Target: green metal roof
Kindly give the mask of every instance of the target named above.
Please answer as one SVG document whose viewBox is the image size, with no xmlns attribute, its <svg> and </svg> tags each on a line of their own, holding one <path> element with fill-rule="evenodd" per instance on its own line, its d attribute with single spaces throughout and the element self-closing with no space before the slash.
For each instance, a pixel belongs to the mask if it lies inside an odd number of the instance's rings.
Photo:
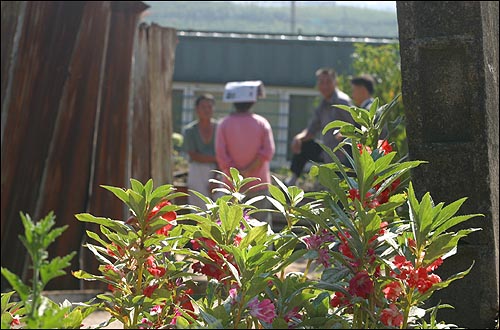
<svg viewBox="0 0 500 330">
<path fill-rule="evenodd" d="M 302 87 L 312 87 L 315 83 L 315 71 L 321 67 L 332 67 L 340 74 L 348 74 L 352 73 L 351 62 L 351 55 L 354 50 L 353 43 L 358 42 L 380 44 L 397 42 L 396 39 L 381 39 L 355 37 L 309 36 L 269 34 L 250 34 L 234 33 L 178 31 L 179 42 L 176 51 L 174 81 L 209 83 L 224 83 L 229 81 L 252 80 L 262 80 L 266 85 Z"/>
</svg>

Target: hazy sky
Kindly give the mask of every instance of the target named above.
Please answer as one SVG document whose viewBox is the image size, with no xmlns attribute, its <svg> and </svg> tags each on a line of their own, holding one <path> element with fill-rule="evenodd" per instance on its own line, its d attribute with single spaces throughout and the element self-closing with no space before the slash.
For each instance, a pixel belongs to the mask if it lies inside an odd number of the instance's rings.
<svg viewBox="0 0 500 330">
<path fill-rule="evenodd" d="M 396 1 L 296 1 L 296 5 L 300 6 L 311 5 L 331 5 L 334 3 L 337 5 L 351 6 L 381 10 L 387 11 L 391 11 L 396 12 Z M 289 6 L 292 1 L 231 1 L 234 3 L 246 3 L 244 4 L 252 3 L 264 6 Z"/>
</svg>

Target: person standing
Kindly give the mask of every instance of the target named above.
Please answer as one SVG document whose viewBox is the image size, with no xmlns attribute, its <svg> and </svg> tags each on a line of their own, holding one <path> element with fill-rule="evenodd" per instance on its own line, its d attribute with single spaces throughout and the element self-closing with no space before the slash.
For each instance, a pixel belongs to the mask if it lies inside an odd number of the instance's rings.
<svg viewBox="0 0 500 330">
<path fill-rule="evenodd" d="M 247 183 L 242 189 L 255 188 L 248 191 L 244 201 L 260 195 L 268 195 L 268 189 L 266 185 L 255 187 L 258 183 L 271 183 L 270 164 L 275 152 L 275 147 L 271 125 L 266 118 L 252 112 L 251 108 L 255 103 L 259 94 L 264 95 L 262 81 L 251 81 L 247 82 L 235 82 L 226 84 L 225 100 L 234 104 L 235 110 L 221 120 L 216 133 L 216 156 L 219 167 L 225 174 L 230 175 L 230 168 L 235 167 L 243 177 L 255 177 L 261 180 Z M 260 209 L 268 208 L 267 198 L 252 204 Z M 254 218 L 271 223 L 270 217 L 261 213 L 255 213 Z"/>
<path fill-rule="evenodd" d="M 330 162 L 331 160 L 328 155 L 314 139 L 318 133 L 320 133 L 326 125 L 335 120 L 340 120 L 355 124 L 349 113 L 331 105 L 343 105 L 352 106 L 352 102 L 348 95 L 344 93 L 337 88 L 336 74 L 333 68 L 321 68 L 316 71 L 317 87 L 323 99 L 320 105 L 315 109 L 314 114 L 307 127 L 293 138 L 291 145 L 292 152 L 294 153 L 291 163 L 291 168 L 292 176 L 285 180 L 285 184 L 289 186 L 295 184 L 298 177 L 302 174 L 305 164 L 311 160 L 317 162 Z M 344 139 L 340 133 L 334 134 L 330 131 L 325 134 L 322 138 L 322 143 L 332 150 Z M 349 166 L 347 159 L 339 149 L 336 153 L 336 155 L 344 165 Z"/>
<path fill-rule="evenodd" d="M 208 197 L 212 196 L 209 180 L 214 176 L 212 170 L 217 169 L 217 160 L 215 154 L 215 137 L 217 126 L 217 121 L 213 118 L 213 114 L 215 105 L 215 98 L 210 94 L 203 94 L 196 99 L 195 108 L 197 119 L 186 126 L 184 132 L 184 150 L 189 156 L 189 167 L 187 183 L 188 188 L 199 192 Z M 205 204 L 202 200 L 195 196 L 189 195 L 189 203 L 200 207 L 201 208 L 206 208 Z"/>
</svg>

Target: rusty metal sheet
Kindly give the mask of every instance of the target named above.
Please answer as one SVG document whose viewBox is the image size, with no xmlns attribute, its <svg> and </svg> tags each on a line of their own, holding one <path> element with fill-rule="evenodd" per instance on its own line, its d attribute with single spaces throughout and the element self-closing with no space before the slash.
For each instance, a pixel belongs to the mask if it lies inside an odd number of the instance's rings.
<svg viewBox="0 0 500 330">
<path fill-rule="evenodd" d="M 151 163 L 151 174 L 156 186 L 168 183 L 172 183 L 172 157 L 173 153 L 172 136 L 173 131 L 172 124 L 172 84 L 175 56 L 175 52 L 177 41 L 176 30 L 172 28 L 165 28 L 153 23 L 149 29 L 149 71 L 151 95 L 151 150 L 152 154 Z"/>
<path fill-rule="evenodd" d="M 19 211 L 34 213 L 39 191 L 41 177 L 53 134 L 63 88 L 67 75 L 67 67 L 71 57 L 74 43 L 79 29 L 83 3 L 79 2 L 43 2 L 33 1 L 26 4 L 25 17 L 15 59 L 10 99 L 7 110 L 2 147 L 1 171 L 2 179 L 1 210 L 2 232 L 2 265 L 19 274 L 23 267 L 24 259 L 19 255 L 12 259 L 12 251 L 26 251 L 16 237 L 23 231 L 19 215 Z"/>
<path fill-rule="evenodd" d="M 1 139 L 3 142 L 3 138 L 7 112 L 7 107 L 3 105 L 7 105 L 10 98 L 8 90 L 11 85 L 13 62 L 13 51 L 16 47 L 16 33 L 19 29 L 18 26 L 23 23 L 26 2 L 16 1 L 2 1 L 1 6 L 1 86 L 2 114 Z"/>
<path fill-rule="evenodd" d="M 43 216 L 53 209 L 57 217 L 58 224 L 64 224 L 69 226 L 62 236 L 51 245 L 49 251 L 50 255 L 64 255 L 72 251 L 79 251 L 82 239 L 85 235 L 84 224 L 76 220 L 74 215 L 86 211 L 91 168 L 95 119 L 99 100 L 99 91 L 101 84 L 101 69 L 103 65 L 106 50 L 108 21 L 110 13 L 110 4 L 106 2 L 99 2 L 93 3 L 87 2 L 83 10 L 80 32 L 76 41 L 71 62 L 68 68 L 69 73 L 59 107 L 59 112 L 49 153 L 42 179 L 36 214 Z M 69 273 L 48 284 L 47 289 L 72 289 L 79 288 L 81 282 Z M 70 269 L 75 270 L 80 268 L 78 257 L 74 257 Z"/>
<path fill-rule="evenodd" d="M 150 146 L 150 91 L 148 62 L 148 26 L 145 24 L 141 24 L 138 29 L 134 52 L 133 95 L 132 122 L 131 157 L 131 177 L 136 179 L 144 183 L 151 178 L 151 149 L 145 146 Z"/>
<path fill-rule="evenodd" d="M 100 112 L 98 120 L 98 129 L 95 148 L 94 175 L 92 179 L 88 211 L 93 214 L 114 219 L 123 219 L 127 216 L 125 205 L 110 192 L 104 189 L 99 185 L 108 185 L 122 187 L 129 187 L 128 154 L 128 135 L 131 131 L 128 126 L 130 88 L 131 82 L 132 58 L 135 32 L 140 12 L 147 6 L 128 6 L 123 2 L 114 3 L 113 1 L 108 39 L 108 47 L 102 87 L 102 95 L 100 105 Z M 99 262 L 85 249 L 82 253 L 86 271 L 96 274 Z M 86 223 L 86 229 L 97 232 L 97 225 Z M 90 288 L 94 285 L 91 281 L 84 285 Z"/>
<path fill-rule="evenodd" d="M 9 6 L 2 5 L 2 41 L 5 36 L 7 41 L 2 44 L 2 250 L 2 265 L 21 275 L 26 259 L 24 255 L 12 257 L 12 250 L 25 251 L 17 237 L 22 231 L 18 210 L 28 212 L 36 219 L 54 209 L 57 219 L 57 226 L 68 224 L 69 228 L 50 248 L 51 257 L 80 250 L 82 264 L 78 265 L 78 258 L 74 258 L 71 270 L 80 268 L 96 273 L 98 264 L 93 255 L 79 248 L 86 228 L 98 232 L 97 228 L 77 222 L 73 214 L 86 211 L 101 216 L 120 219 L 126 216 L 126 210 L 122 203 L 99 185 L 128 186 L 131 175 L 144 181 L 152 177 L 160 178 L 158 184 L 168 182 L 171 144 L 171 119 L 170 98 L 176 41 L 175 30 L 155 27 L 149 31 L 146 27 L 138 31 L 135 53 L 136 61 L 132 75 L 132 55 L 134 51 L 134 41 L 139 15 L 147 6 L 141 2 L 120 1 L 84 2 L 49 2 L 24 2 Z M 72 289 L 85 286 L 68 274 L 47 288 Z M 134 102 L 130 105 L 130 89 L 133 85 Z M 136 83 L 131 85 L 131 76 L 137 77 Z"/>
</svg>

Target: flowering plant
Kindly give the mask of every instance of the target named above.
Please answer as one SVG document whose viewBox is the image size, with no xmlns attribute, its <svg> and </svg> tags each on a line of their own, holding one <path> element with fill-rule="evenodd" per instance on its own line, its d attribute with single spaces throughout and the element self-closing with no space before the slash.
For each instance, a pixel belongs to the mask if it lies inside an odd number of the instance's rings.
<svg viewBox="0 0 500 330">
<path fill-rule="evenodd" d="M 341 147 L 349 147 L 352 154 L 346 153 L 352 168 L 343 167 L 333 150 L 324 147 L 334 162 L 314 166 L 310 173 L 322 185 L 319 191 L 307 193 L 295 186 L 287 187 L 275 177 L 276 185 L 269 185 L 269 199 L 274 209 L 261 210 L 252 205 L 263 196 L 244 202 L 245 184 L 257 178 L 245 178 L 233 167 L 218 190 L 226 195 L 214 200 L 192 191 L 206 203 L 207 211 L 191 206 L 176 206 L 171 201 L 180 194 L 169 184 L 154 189 L 152 179 L 144 184 L 132 179 L 130 189 L 104 186 L 130 207 L 131 217 L 126 221 L 95 217 L 89 214 L 77 214 L 78 220 L 99 224 L 102 237 L 96 233 L 86 232 L 101 245 L 86 244 L 101 263 L 99 276 L 80 271 L 73 274 L 83 280 L 97 280 L 107 283 L 110 292 L 99 296 L 114 319 L 121 321 L 125 328 L 191 327 L 224 328 L 397 328 L 435 326 L 437 309 L 450 306 L 441 305 L 425 310 L 420 307 L 432 294 L 467 274 L 470 268 L 443 280 L 433 272 L 454 253 L 459 239 L 478 229 L 464 229 L 453 233 L 450 228 L 479 214 L 455 216 L 465 199 L 461 199 L 446 206 L 442 203 L 435 205 L 428 192 L 419 202 L 408 178 L 409 170 L 424 163 L 420 161 L 394 161 L 396 153 L 389 142 L 379 138 L 385 119 L 394 102 L 379 108 L 377 100 L 370 110 L 353 107 L 341 107 L 351 114 L 357 125 L 336 121 L 325 127 L 324 134 L 335 127 L 347 138 Z M 257 212 L 279 212 L 286 220 L 286 226 L 277 233 L 266 223 L 253 218 Z M 304 272 L 287 272 L 287 267 L 300 258 L 308 260 Z M 194 212 L 181 215 L 177 214 L 182 208 Z"/>
</svg>

